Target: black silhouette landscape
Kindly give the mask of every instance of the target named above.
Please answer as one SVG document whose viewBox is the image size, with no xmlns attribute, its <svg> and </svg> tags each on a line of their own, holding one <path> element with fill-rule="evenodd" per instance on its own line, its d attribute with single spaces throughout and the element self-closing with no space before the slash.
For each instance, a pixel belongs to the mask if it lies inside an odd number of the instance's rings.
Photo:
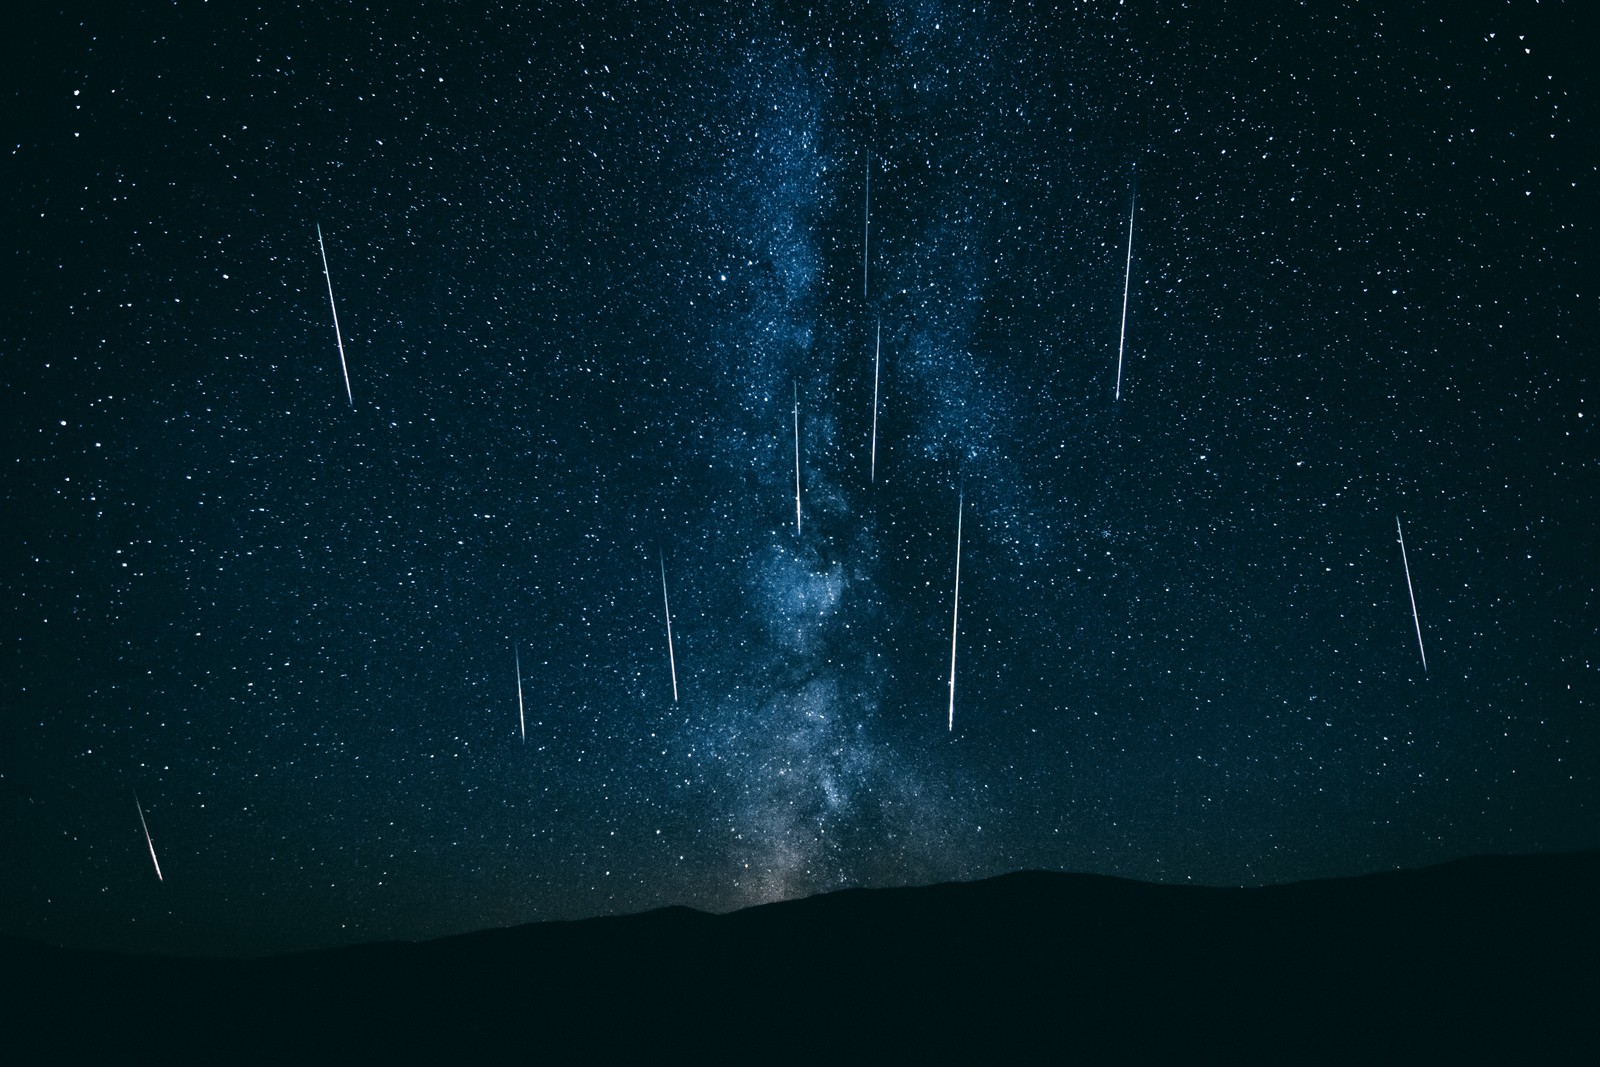
<svg viewBox="0 0 1600 1067">
<path fill-rule="evenodd" d="M 1029 872 L 979 882 L 904 889 L 850 890 L 721 915 L 671 908 L 634 916 L 529 925 L 417 943 L 387 943 L 251 960 L 202 960 L 69 951 L 14 940 L 5 944 L 6 971 L 26 985 L 11 1002 L 21 1038 L 59 1058 L 234 1060 L 291 1056 L 302 1062 L 395 1055 L 405 1058 L 506 1055 L 519 1059 L 636 1056 L 703 1060 L 952 1056 L 959 1051 L 1109 1056 L 1163 1050 L 1207 1057 L 1232 1053 L 1278 1059 L 1522 1058 L 1593 1043 L 1600 851 L 1564 855 L 1467 859 L 1424 870 L 1246 889 L 1154 885 L 1095 876 Z"/>
</svg>

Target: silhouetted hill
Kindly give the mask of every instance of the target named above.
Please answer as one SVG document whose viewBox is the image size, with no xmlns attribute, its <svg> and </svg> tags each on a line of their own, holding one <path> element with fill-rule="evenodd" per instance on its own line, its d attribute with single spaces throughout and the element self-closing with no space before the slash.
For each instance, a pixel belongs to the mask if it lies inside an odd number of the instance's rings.
<svg viewBox="0 0 1600 1067">
<path fill-rule="evenodd" d="M 525 926 L 417 943 L 380 944 L 248 961 L 191 960 L 74 952 L 15 942 L 2 945 L 7 973 L 24 981 L 11 1032 L 52 1059 L 171 1060 L 449 1058 L 495 1055 L 599 1059 L 630 1055 L 717 1060 L 992 1055 L 1034 1051 L 1061 1057 L 1173 1052 L 1192 1058 L 1348 1059 L 1547 1059 L 1575 1040 L 1591 1050 L 1596 1000 L 1600 851 L 1567 855 L 1470 859 L 1422 870 L 1247 890 L 1154 885 L 1093 876 L 1024 872 L 980 882 L 910 889 L 852 890 L 716 916 L 677 907 L 635 916 Z"/>
</svg>

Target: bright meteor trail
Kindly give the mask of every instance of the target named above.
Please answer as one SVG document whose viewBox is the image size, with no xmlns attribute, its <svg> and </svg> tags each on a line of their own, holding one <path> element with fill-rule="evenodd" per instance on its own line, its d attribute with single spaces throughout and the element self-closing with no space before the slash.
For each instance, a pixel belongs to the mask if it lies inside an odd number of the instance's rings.
<svg viewBox="0 0 1600 1067">
<path fill-rule="evenodd" d="M 342 345 L 342 337 L 338 321 L 337 314 L 322 234 L 319 222 L 316 228 L 323 267 L 328 290 L 338 349 L 349 403 L 353 408 L 353 398 L 345 355 Z"/>
<path fill-rule="evenodd" d="M 1425 672 L 1428 670 L 1419 618 L 1409 569 L 1409 565 L 1399 517 L 1396 517 L 1397 533 L 1402 553 L 1402 558 L 1418 641 L 1421 660 Z"/>
<path fill-rule="evenodd" d="M 521 739 L 525 744 L 526 738 L 523 685 L 520 670 L 520 649 L 514 645 L 514 653 L 516 668 L 517 690 L 519 709 L 519 725 L 521 733 Z"/>
<path fill-rule="evenodd" d="M 1122 375 L 1126 333 L 1126 320 L 1131 274 L 1131 263 L 1134 229 L 1134 217 L 1136 202 L 1136 195 L 1130 206 L 1129 236 L 1125 272 L 1125 285 L 1121 324 L 1121 335 L 1119 341 L 1119 353 L 1116 382 L 1115 399 L 1120 400 L 1120 383 Z"/>
<path fill-rule="evenodd" d="M 159 865 L 142 808 L 135 789 L 134 795 L 142 829 L 146 838 L 153 865 L 159 881 L 164 881 Z"/>
<path fill-rule="evenodd" d="M 664 566 L 664 555 L 660 555 L 663 593 L 664 611 L 669 652 L 669 662 L 675 704 L 678 700 L 678 689 L 676 680 L 675 661 L 670 615 L 670 605 L 668 600 L 666 576 Z"/>
<path fill-rule="evenodd" d="M 801 484 L 800 461 L 800 444 L 798 418 L 798 387 L 796 382 L 795 389 L 794 424 L 795 458 L 796 512 L 796 522 L 797 536 L 801 531 Z"/>
<path fill-rule="evenodd" d="M 958 496 L 958 521 L 952 627 L 952 650 L 949 686 L 949 713 L 948 730 L 953 731 L 953 717 L 959 606 L 959 589 L 962 523 L 962 518 L 964 507 L 964 493 Z"/>
<path fill-rule="evenodd" d="M 879 378 L 881 362 L 881 318 L 877 325 L 877 335 L 875 347 L 874 388 L 870 468 L 869 481 L 875 482 L 875 471 L 876 443 L 879 401 Z"/>
</svg>

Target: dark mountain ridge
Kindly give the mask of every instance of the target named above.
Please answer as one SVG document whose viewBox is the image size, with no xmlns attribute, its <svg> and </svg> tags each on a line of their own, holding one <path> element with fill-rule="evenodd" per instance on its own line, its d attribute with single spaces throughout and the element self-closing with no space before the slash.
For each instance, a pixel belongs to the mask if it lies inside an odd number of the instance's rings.
<svg viewBox="0 0 1600 1067">
<path fill-rule="evenodd" d="M 538 924 L 413 943 L 382 943 L 251 960 L 160 958 L 62 950 L 17 941 L 3 944 L 10 974 L 29 977 L 13 1006 L 20 1036 L 115 1059 L 301 1057 L 491 1053 L 730 1055 L 753 1051 L 790 1058 L 825 1049 L 848 1056 L 1019 1050 L 1120 1054 L 1142 1050 L 1228 1051 L 1277 1058 L 1523 1057 L 1590 1040 L 1600 945 L 1600 850 L 1564 855 L 1474 858 L 1421 870 L 1245 889 L 1155 885 L 1099 876 L 1024 872 L 977 882 L 902 889 L 849 890 L 717 916 L 674 907 L 638 915 Z"/>
</svg>

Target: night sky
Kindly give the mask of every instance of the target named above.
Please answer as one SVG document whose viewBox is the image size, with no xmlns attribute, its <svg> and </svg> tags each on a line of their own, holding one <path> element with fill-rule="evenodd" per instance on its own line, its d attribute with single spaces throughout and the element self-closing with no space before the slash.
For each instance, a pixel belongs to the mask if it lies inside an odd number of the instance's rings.
<svg viewBox="0 0 1600 1067">
<path fill-rule="evenodd" d="M 1600 333 L 1594 26 L 1581 3 L 814 4 L 755 6 L 437 4 L 407 16 L 349 6 L 179 3 L 132 12 L 44 15 L 10 30 L 4 179 L 9 282 L 1 296 L 0 931 L 59 943 L 168 952 L 255 953 L 685 905 L 716 911 L 847 887 L 920 884 L 1035 868 L 1243 886 L 1600 843 L 1595 336 Z M 953 714 L 950 681 L 959 516 L 962 532 Z"/>
</svg>

